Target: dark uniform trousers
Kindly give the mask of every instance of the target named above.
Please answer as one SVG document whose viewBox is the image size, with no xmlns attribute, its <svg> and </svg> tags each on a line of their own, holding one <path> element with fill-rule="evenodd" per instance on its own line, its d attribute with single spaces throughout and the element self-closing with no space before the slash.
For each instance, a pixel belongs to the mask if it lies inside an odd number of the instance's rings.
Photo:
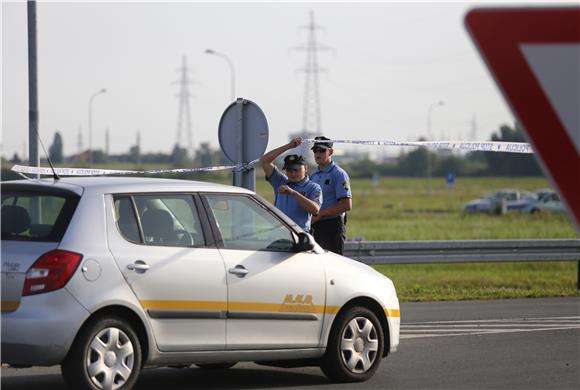
<svg viewBox="0 0 580 390">
<path fill-rule="evenodd" d="M 333 218 L 319 221 L 313 224 L 312 231 L 314 237 L 317 243 L 323 248 L 332 252 L 342 255 L 344 248 L 344 242 L 346 238 L 346 227 L 341 216 Z"/>
</svg>

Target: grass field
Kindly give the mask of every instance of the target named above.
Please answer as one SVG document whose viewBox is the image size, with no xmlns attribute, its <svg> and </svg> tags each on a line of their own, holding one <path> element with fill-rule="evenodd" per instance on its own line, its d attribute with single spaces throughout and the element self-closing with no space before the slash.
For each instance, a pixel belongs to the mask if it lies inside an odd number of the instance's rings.
<svg viewBox="0 0 580 390">
<path fill-rule="evenodd" d="M 513 188 L 531 190 L 548 187 L 548 181 L 542 178 L 458 178 L 454 191 L 448 191 L 443 178 L 434 178 L 432 196 L 428 196 L 425 178 L 383 178 L 377 186 L 373 186 L 370 180 L 356 179 L 352 181 L 353 199 L 353 210 L 348 214 L 347 233 L 348 237 L 374 241 L 385 240 L 441 240 L 488 239 L 575 238 L 579 237 L 568 215 L 547 214 L 467 215 L 462 212 L 463 205 L 470 200 L 480 197 L 493 190 L 504 188 Z M 262 179 L 257 179 L 257 192 L 273 202 L 273 193 L 267 182 Z"/>
<path fill-rule="evenodd" d="M 530 263 L 504 263 L 440 264 L 378 265 L 374 268 L 390 277 L 395 284 L 400 301 L 404 302 L 417 301 L 488 299 L 538 297 L 580 296 L 576 286 L 578 266 L 576 262 L 534 262 Z"/>
</svg>

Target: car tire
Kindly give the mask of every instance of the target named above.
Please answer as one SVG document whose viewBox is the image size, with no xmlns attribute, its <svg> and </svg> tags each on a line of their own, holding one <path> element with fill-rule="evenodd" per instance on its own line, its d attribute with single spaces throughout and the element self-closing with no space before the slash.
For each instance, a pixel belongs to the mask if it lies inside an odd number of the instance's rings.
<svg viewBox="0 0 580 390">
<path fill-rule="evenodd" d="M 229 362 L 225 363 L 214 363 L 198 364 L 194 364 L 201 369 L 216 370 L 223 370 L 228 369 L 236 365 L 238 363 L 236 362 Z"/>
<path fill-rule="evenodd" d="M 360 306 L 350 307 L 336 318 L 331 331 L 326 351 L 321 362 L 321 368 L 325 375 L 336 382 L 360 382 L 368 380 L 377 370 L 383 355 L 384 343 L 384 334 L 377 316 L 368 308 Z"/>
<path fill-rule="evenodd" d="M 132 326 L 126 321 L 117 317 L 99 318 L 83 328 L 77 336 L 67 356 L 61 366 L 62 374 L 65 381 L 70 387 L 75 389 L 122 390 L 131 389 L 137 380 L 142 366 L 142 357 L 141 346 L 137 335 Z"/>
</svg>

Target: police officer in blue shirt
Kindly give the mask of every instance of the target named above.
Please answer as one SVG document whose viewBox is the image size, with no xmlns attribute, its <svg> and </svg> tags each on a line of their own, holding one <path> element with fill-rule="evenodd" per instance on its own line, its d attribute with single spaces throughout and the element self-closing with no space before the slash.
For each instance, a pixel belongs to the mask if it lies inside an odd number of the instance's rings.
<svg viewBox="0 0 580 390">
<path fill-rule="evenodd" d="M 286 171 L 286 175 L 280 172 L 273 162 L 280 155 L 285 152 L 298 146 L 302 143 L 302 139 L 298 137 L 294 139 L 287 144 L 277 148 L 267 153 L 260 158 L 260 162 L 265 173 L 267 179 L 272 186 L 275 192 L 275 206 L 286 214 L 299 226 L 306 232 L 310 232 L 312 216 L 318 214 L 322 203 L 322 192 L 320 186 L 310 180 L 306 174 L 307 170 L 307 166 L 305 161 L 302 156 L 293 154 L 285 157 L 283 169 Z"/>
<path fill-rule="evenodd" d="M 323 203 L 319 213 L 312 220 L 314 237 L 317 243 L 325 249 L 339 254 L 343 254 L 344 246 L 344 242 L 346 238 L 346 211 L 352 210 L 352 195 L 349 176 L 345 171 L 332 161 L 333 147 L 333 142 L 326 142 L 329 138 L 322 136 L 318 136 L 312 148 L 318 169 L 311 175 L 311 180 L 321 186 L 323 194 Z"/>
</svg>

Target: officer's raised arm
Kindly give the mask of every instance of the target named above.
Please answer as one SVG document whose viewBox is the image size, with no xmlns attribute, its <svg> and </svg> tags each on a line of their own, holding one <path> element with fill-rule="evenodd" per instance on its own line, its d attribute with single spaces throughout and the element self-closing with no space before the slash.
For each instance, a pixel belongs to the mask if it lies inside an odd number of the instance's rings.
<svg viewBox="0 0 580 390">
<path fill-rule="evenodd" d="M 302 142 L 302 138 L 298 137 L 292 139 L 289 143 L 274 149 L 263 155 L 260 159 L 260 163 L 264 171 L 267 178 L 271 176 L 275 167 L 274 162 L 276 158 L 285 152 L 291 149 L 298 147 Z"/>
</svg>

